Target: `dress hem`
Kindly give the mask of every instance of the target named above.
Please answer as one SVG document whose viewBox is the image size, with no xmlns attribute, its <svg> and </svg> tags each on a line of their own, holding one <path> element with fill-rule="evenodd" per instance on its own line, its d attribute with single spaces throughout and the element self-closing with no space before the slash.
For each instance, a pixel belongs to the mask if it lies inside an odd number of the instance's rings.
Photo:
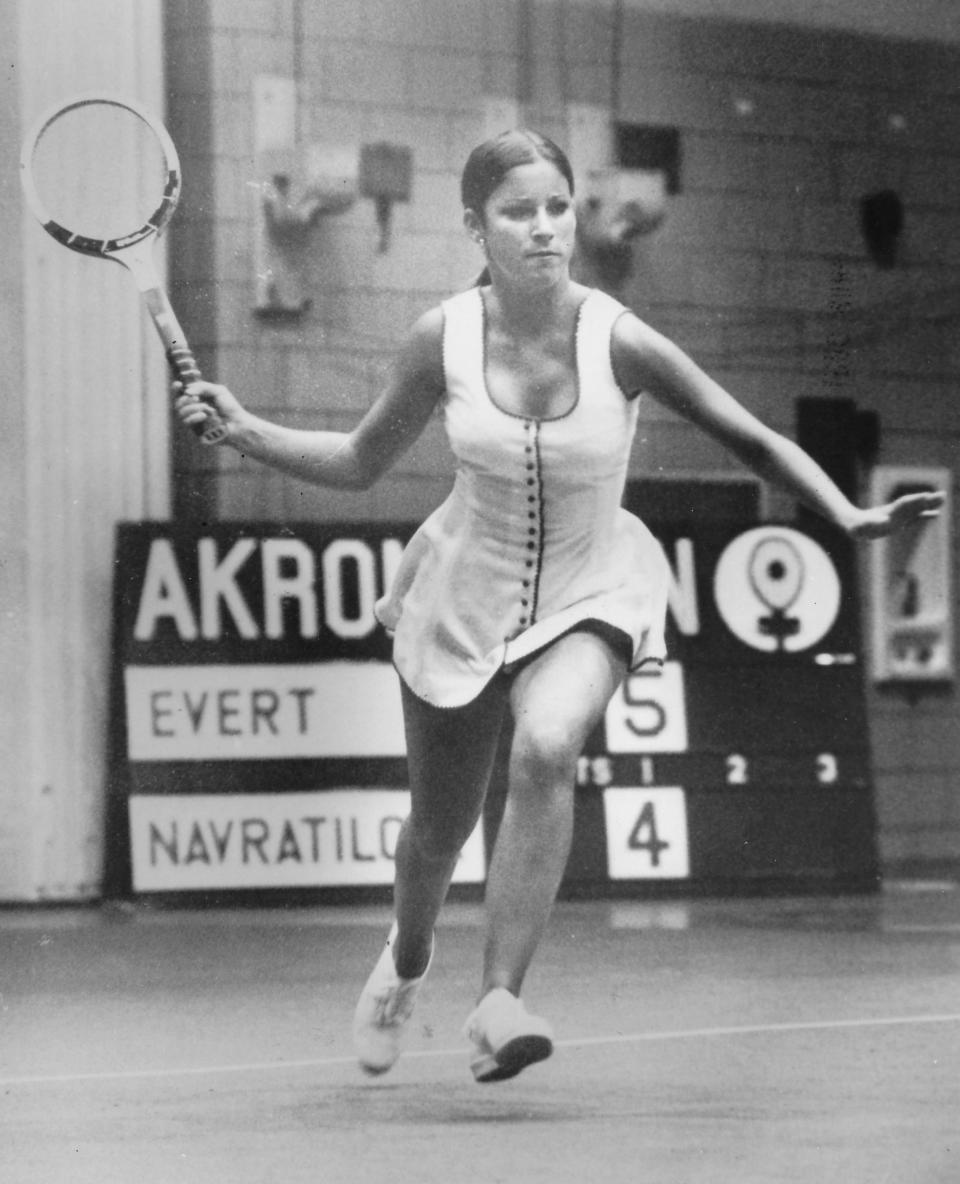
<svg viewBox="0 0 960 1184">
<path fill-rule="evenodd" d="M 624 631 L 599 618 L 586 618 L 573 624 L 562 632 L 543 642 L 534 649 L 510 662 L 506 662 L 506 654 L 469 699 L 452 704 L 437 703 L 426 697 L 415 689 L 401 671 L 394 658 L 391 663 L 399 679 L 414 698 L 428 706 L 444 711 L 453 711 L 470 706 L 486 692 L 492 682 L 500 677 L 511 678 L 531 662 L 535 660 L 561 639 L 577 631 L 589 632 L 605 641 L 610 647 L 625 663 L 625 676 L 635 672 L 650 663 L 662 667 L 666 661 L 666 655 L 644 655 L 635 659 L 632 638 Z"/>
</svg>

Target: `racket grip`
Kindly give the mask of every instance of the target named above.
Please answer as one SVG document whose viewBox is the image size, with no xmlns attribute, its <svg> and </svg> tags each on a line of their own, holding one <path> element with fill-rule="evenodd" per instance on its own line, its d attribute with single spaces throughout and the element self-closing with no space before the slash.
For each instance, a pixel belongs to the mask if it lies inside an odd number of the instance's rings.
<svg viewBox="0 0 960 1184">
<path fill-rule="evenodd" d="M 185 389 L 192 382 L 201 380 L 202 376 L 192 352 L 184 345 L 178 344 L 170 347 L 166 352 L 167 359 L 174 377 L 182 383 Z M 225 437 L 226 429 L 218 418 L 205 424 L 198 424 L 192 429 L 204 444 L 215 444 Z"/>
</svg>

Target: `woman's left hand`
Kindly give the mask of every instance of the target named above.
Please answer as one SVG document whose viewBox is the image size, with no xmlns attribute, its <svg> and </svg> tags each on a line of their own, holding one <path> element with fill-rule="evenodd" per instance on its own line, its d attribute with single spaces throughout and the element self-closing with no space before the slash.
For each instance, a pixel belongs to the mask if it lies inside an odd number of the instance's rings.
<svg viewBox="0 0 960 1184">
<path fill-rule="evenodd" d="M 884 537 L 899 531 L 922 523 L 926 520 L 937 517 L 945 499 L 944 493 L 938 491 L 906 494 L 889 503 L 860 510 L 857 516 L 849 526 L 848 531 L 853 537 L 867 539 Z"/>
</svg>

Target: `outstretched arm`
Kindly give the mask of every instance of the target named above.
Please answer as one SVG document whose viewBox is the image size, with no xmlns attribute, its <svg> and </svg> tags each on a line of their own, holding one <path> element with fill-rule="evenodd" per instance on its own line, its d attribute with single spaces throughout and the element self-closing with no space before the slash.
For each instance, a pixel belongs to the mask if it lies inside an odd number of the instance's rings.
<svg viewBox="0 0 960 1184">
<path fill-rule="evenodd" d="M 889 534 L 920 518 L 935 515 L 944 499 L 940 493 L 909 494 L 882 506 L 859 508 L 846 497 L 817 462 L 791 440 L 762 423 L 692 361 L 682 350 L 631 314 L 625 314 L 615 324 L 612 347 L 614 369 L 622 388 L 630 394 L 644 391 L 706 432 L 760 477 L 775 484 L 855 537 L 878 537 Z"/>
<path fill-rule="evenodd" d="M 436 308 L 418 320 L 401 352 L 390 385 L 351 432 L 294 429 L 273 423 L 247 412 L 227 387 L 203 382 L 192 383 L 174 402 L 179 419 L 189 427 L 218 416 L 226 430 L 223 443 L 263 463 L 310 483 L 340 488 L 363 490 L 370 487 L 422 433 L 442 394 L 442 312 Z"/>
</svg>

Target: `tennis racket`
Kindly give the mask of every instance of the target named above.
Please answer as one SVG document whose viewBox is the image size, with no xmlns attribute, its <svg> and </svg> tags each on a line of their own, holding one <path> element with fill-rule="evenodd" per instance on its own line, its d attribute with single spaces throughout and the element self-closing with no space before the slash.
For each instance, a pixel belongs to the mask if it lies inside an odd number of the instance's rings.
<svg viewBox="0 0 960 1184">
<path fill-rule="evenodd" d="M 42 115 L 24 139 L 19 170 L 26 202 L 45 230 L 60 244 L 79 253 L 121 263 L 131 274 L 161 339 L 173 374 L 185 386 L 201 378 L 200 371 L 158 275 L 154 260 L 154 245 L 174 214 L 181 191 L 180 163 L 174 143 L 163 124 L 137 103 L 107 94 L 79 95 Z M 215 443 L 225 436 L 223 424 L 216 420 L 194 429 L 204 443 Z"/>
</svg>

